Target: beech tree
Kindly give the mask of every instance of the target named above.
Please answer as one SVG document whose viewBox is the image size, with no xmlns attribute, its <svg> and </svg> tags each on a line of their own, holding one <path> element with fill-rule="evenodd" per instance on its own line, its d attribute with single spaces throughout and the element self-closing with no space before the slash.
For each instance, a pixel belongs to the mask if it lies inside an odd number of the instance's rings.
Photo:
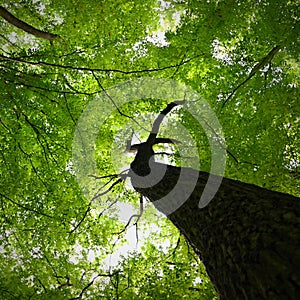
<svg viewBox="0 0 300 300">
<path fill-rule="evenodd" d="M 0 197 L 1 210 L 0 219 L 0 299 L 169 299 L 297 299 L 299 292 L 299 159 L 299 22 L 297 1 L 161 1 L 38 1 L 5 1 L 0 8 L 0 98 L 1 164 Z M 200 208 L 199 201 L 209 178 L 221 184 L 210 201 Z M 182 202 L 174 211 L 172 201 L 162 206 L 156 201 L 171 194 L 174 189 L 180 189 L 186 199 L 178 192 L 172 200 Z M 151 170 L 164 175 L 152 186 L 148 181 Z M 220 147 L 220 168 L 215 169 L 214 143 Z M 141 90 L 136 84 L 152 81 L 156 83 Z M 167 88 L 159 82 L 167 82 L 181 88 Z M 193 182 L 195 186 L 189 194 L 184 192 Z M 185 93 L 185 85 L 192 91 Z M 178 179 L 183 172 L 183 183 Z"/>
</svg>

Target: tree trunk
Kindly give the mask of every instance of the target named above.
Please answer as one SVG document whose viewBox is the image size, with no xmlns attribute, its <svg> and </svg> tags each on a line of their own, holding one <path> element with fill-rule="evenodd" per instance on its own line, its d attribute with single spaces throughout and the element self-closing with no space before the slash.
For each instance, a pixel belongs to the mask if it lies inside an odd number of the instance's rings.
<svg viewBox="0 0 300 300">
<path fill-rule="evenodd" d="M 189 189 L 189 176 L 194 177 L 197 173 L 198 179 L 192 193 L 184 203 L 168 217 L 186 238 L 205 265 L 208 273 L 221 299 L 238 300 L 248 299 L 255 300 L 266 299 L 270 300 L 299 299 L 300 291 L 300 199 L 293 196 L 265 189 L 252 185 L 229 179 L 224 178 L 220 187 L 213 200 L 205 208 L 199 209 L 199 200 L 207 180 L 209 174 L 186 168 L 181 168 L 152 162 L 151 168 L 164 173 L 162 180 L 153 186 L 146 187 L 141 184 L 141 178 L 149 173 L 149 166 L 145 169 L 145 161 L 140 157 L 131 164 L 131 181 L 136 190 L 154 203 L 155 207 L 163 213 L 168 214 L 170 207 L 181 201 Z M 171 192 L 176 185 L 180 185 L 178 191 L 168 203 L 155 202 Z M 181 171 L 185 171 L 184 178 L 177 182 Z"/>
</svg>

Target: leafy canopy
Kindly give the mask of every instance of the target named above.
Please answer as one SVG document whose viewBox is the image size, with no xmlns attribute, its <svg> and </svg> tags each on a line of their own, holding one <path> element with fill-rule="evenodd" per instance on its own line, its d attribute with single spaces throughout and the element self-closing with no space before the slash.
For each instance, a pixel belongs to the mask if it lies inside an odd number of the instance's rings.
<svg viewBox="0 0 300 300">
<path fill-rule="evenodd" d="M 128 299 L 216 299 L 216 295 L 201 263 L 174 227 L 149 204 L 145 204 L 144 211 L 136 226 L 124 228 L 130 217 L 126 211 L 139 211 L 139 196 L 123 183 L 93 202 L 84 196 L 76 180 L 76 169 L 72 163 L 72 143 L 77 121 L 90 101 L 117 84 L 140 77 L 169 78 L 186 84 L 202 95 L 216 113 L 224 131 L 228 153 L 225 176 L 283 192 L 299 195 L 299 114 L 299 33 L 298 1 L 178 1 L 46 1 L 23 1 L 6 2 L 2 6 L 17 18 L 41 30 L 59 35 L 61 39 L 52 43 L 30 35 L 3 19 L 0 20 L 0 68 L 1 72 L 0 89 L 1 172 L 0 191 L 1 206 L 0 229 L 0 299 Z M 100 176 L 112 175 L 129 165 L 133 157 L 126 154 L 114 156 L 116 149 L 123 151 L 131 137 L 145 139 L 156 115 L 166 104 L 163 99 L 148 99 L 125 104 L 108 118 L 100 129 L 95 148 L 95 155 Z M 189 140 L 182 140 L 181 156 L 199 155 L 202 170 L 210 171 L 210 150 L 207 136 L 188 112 L 180 109 L 171 115 L 160 132 L 164 137 L 175 138 L 173 128 L 186 128 L 198 147 L 189 147 Z M 129 239 L 136 243 L 135 233 L 140 234 L 137 249 L 118 262 L 117 257 Z M 114 181 L 115 177 L 108 177 L 99 182 L 99 189 L 106 190 Z M 176 156 L 164 158 L 175 164 L 181 163 Z M 157 150 L 178 152 L 176 146 Z M 277 45 L 281 48 L 271 57 L 267 56 Z M 233 90 L 251 75 L 252 76 L 229 97 Z M 113 99 L 108 98 L 102 109 L 112 104 Z M 111 180 L 106 187 L 101 186 Z"/>
</svg>

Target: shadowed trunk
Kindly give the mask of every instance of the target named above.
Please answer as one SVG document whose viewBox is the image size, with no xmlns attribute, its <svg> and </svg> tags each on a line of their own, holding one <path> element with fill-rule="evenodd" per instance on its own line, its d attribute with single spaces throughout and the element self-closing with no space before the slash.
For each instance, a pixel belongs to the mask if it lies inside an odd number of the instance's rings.
<svg viewBox="0 0 300 300">
<path fill-rule="evenodd" d="M 224 178 L 219 188 L 220 177 L 212 175 L 208 189 L 212 191 L 217 190 L 215 195 L 208 205 L 200 209 L 198 204 L 210 174 L 187 168 L 182 168 L 154 162 L 154 152 L 152 148 L 154 144 L 168 141 L 168 139 L 157 138 L 159 127 L 163 119 L 172 108 L 184 102 L 177 101 L 169 104 L 154 121 L 152 131 L 145 143 L 131 146 L 131 149 L 137 149 L 137 154 L 131 165 L 129 175 L 134 189 L 150 200 L 156 208 L 168 217 L 186 238 L 205 265 L 209 276 L 221 299 L 232 300 L 298 300 L 300 293 L 300 199 L 293 196 L 261 188 L 257 186 Z"/>
<path fill-rule="evenodd" d="M 175 199 L 185 194 L 184 190 L 187 189 L 189 172 L 194 178 L 196 171 L 199 175 L 195 189 L 185 203 L 168 217 L 187 239 L 203 262 L 211 279 L 219 294 L 221 299 L 266 299 L 270 300 L 299 299 L 300 291 L 300 199 L 289 195 L 268 190 L 252 185 L 224 178 L 215 198 L 203 209 L 198 208 L 199 200 L 207 180 L 208 174 L 190 169 L 180 168 L 168 165 L 165 175 L 161 181 L 152 187 L 142 189 L 137 176 L 132 175 L 132 183 L 136 190 L 153 202 L 162 198 L 170 192 L 176 184 L 182 169 L 186 171 L 186 180 L 182 180 L 180 188 L 181 192 L 171 199 L 171 206 L 182 199 Z M 141 166 L 136 159 L 131 169 L 138 175 L 143 176 L 148 173 L 149 169 L 145 167 L 145 162 L 141 162 Z M 169 210 L 168 204 L 154 203 L 155 207 L 163 213 Z M 155 162 L 152 167 L 165 169 L 165 165 Z"/>
</svg>

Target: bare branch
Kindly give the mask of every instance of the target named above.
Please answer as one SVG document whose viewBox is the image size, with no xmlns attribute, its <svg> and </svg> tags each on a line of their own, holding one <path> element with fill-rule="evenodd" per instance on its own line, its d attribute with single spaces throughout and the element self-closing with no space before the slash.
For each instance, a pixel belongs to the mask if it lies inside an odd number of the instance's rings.
<svg viewBox="0 0 300 300">
<path fill-rule="evenodd" d="M 115 174 L 104 176 L 99 177 L 94 175 L 88 175 L 96 179 L 106 178 L 110 178 L 110 180 L 99 189 L 97 190 L 99 191 L 105 187 L 107 185 L 114 179 L 118 177 L 122 177 L 115 182 L 106 190 L 104 192 L 98 193 L 92 198 L 87 206 L 87 208 L 79 222 L 77 224 L 69 233 L 70 234 L 74 233 L 84 221 L 87 216 L 87 215 L 91 210 L 91 206 L 94 200 L 106 194 L 110 191 L 118 184 L 126 179 L 127 175 L 128 174 L 124 174 L 120 173 L 121 174 Z M 98 218 L 107 210 L 114 205 L 117 201 L 117 200 L 111 204 L 99 214 Z M 123 172 L 124 172 L 128 170 L 124 170 Z"/>
<path fill-rule="evenodd" d="M 0 16 L 1 16 L 8 22 L 18 28 L 37 37 L 49 40 L 51 44 L 55 39 L 60 39 L 59 35 L 49 33 L 35 28 L 27 23 L 24 22 L 17 18 L 9 12 L 2 6 L 0 6 Z"/>
<path fill-rule="evenodd" d="M 88 177 L 91 177 L 97 180 L 98 179 L 111 178 L 115 178 L 119 177 L 124 179 L 126 178 L 128 174 L 126 173 L 127 174 L 123 174 L 129 170 L 130 169 L 127 169 L 123 170 L 123 171 L 119 173 L 101 176 L 92 175 L 88 175 Z"/>
<path fill-rule="evenodd" d="M 77 224 L 69 233 L 70 234 L 74 233 L 79 227 L 83 222 L 87 216 L 87 215 L 91 210 L 91 205 L 94 200 L 103 195 L 107 193 L 117 184 L 123 180 L 121 178 L 113 184 L 110 188 L 105 191 L 94 196 L 89 203 L 86 210 L 85 211 L 81 219 Z M 101 187 L 101 189 L 111 182 L 115 177 L 114 177 L 110 179 L 108 183 Z M 104 212 L 103 210 L 102 214 Z"/>
<path fill-rule="evenodd" d="M 91 177 L 95 179 L 99 179 L 110 178 L 115 178 L 119 177 L 120 174 L 113 174 L 109 175 L 101 176 L 92 175 L 88 175 L 88 177 Z"/>
<path fill-rule="evenodd" d="M 179 154 L 175 153 L 170 153 L 162 151 L 163 152 L 156 152 L 152 155 L 163 155 L 170 156 L 178 158 L 188 159 L 192 159 L 195 157 L 189 156 L 183 156 Z"/>
<path fill-rule="evenodd" d="M 181 236 L 179 235 L 176 245 L 173 250 L 172 252 L 172 256 L 174 256 L 176 252 L 176 251 L 178 248 L 181 240 Z"/>
<path fill-rule="evenodd" d="M 103 214 L 103 213 L 109 209 L 118 202 L 118 197 L 116 200 L 109 204 L 109 206 L 104 209 L 99 213 L 98 218 L 99 219 Z"/>
<path fill-rule="evenodd" d="M 172 109 L 178 105 L 185 103 L 185 101 L 183 100 L 180 101 L 174 101 L 168 104 L 166 108 L 164 108 L 154 121 L 151 132 L 148 137 L 148 138 L 145 143 L 137 144 L 133 145 L 131 149 L 136 150 L 137 150 L 137 154 L 136 154 L 135 158 L 131 164 L 131 168 L 135 173 L 140 175 L 141 170 L 144 174 L 148 173 L 150 173 L 150 169 L 149 166 L 146 166 L 145 169 L 141 169 L 140 166 L 140 162 L 149 162 L 151 158 L 154 154 L 153 147 L 156 141 L 161 141 L 157 139 L 157 135 L 159 130 L 159 128 L 164 118 Z M 169 139 L 168 142 L 170 141 Z"/>
<path fill-rule="evenodd" d="M 175 139 L 165 138 L 156 138 L 153 144 L 154 145 L 162 143 L 177 144 L 181 144 L 181 142 Z M 128 144 L 127 147 L 127 151 L 132 150 L 138 150 L 140 144 L 134 144 L 129 147 L 129 150 L 128 148 Z M 130 143 L 130 141 L 127 142 Z"/>
<path fill-rule="evenodd" d="M 181 142 L 175 139 L 165 138 L 156 138 L 153 144 L 153 145 L 161 143 L 165 143 L 176 144 L 181 144 Z"/>
</svg>

